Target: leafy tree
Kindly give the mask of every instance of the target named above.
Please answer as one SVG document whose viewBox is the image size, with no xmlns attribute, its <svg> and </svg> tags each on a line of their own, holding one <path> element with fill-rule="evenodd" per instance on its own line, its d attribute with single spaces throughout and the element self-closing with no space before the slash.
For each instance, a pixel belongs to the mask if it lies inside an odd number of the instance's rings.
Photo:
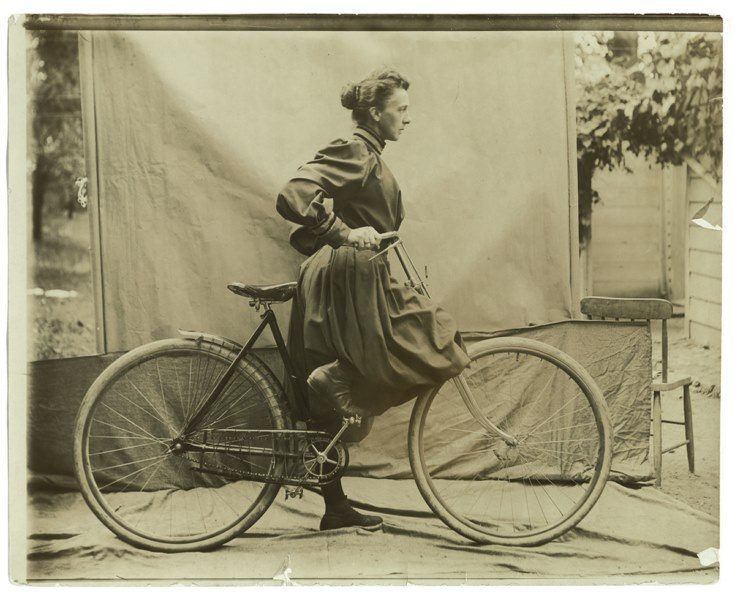
<svg viewBox="0 0 735 600">
<path fill-rule="evenodd" d="M 643 155 L 662 165 L 678 165 L 688 159 L 695 159 L 718 181 L 721 177 L 722 145 L 722 40 L 721 34 L 680 32 L 585 33 L 577 34 L 576 49 L 577 143 L 580 249 L 586 248 L 591 238 L 591 217 L 593 203 L 600 199 L 592 187 L 592 178 L 596 169 L 628 168 L 625 162 L 626 154 Z"/>
<path fill-rule="evenodd" d="M 30 31 L 28 63 L 31 128 L 31 138 L 29 142 L 29 165 L 32 171 L 33 237 L 36 241 L 41 240 L 45 198 L 48 191 L 55 192 L 61 203 L 60 207 L 72 215 L 76 194 L 75 179 L 84 174 L 84 162 L 77 40 L 77 32 L 61 31 Z"/>
</svg>

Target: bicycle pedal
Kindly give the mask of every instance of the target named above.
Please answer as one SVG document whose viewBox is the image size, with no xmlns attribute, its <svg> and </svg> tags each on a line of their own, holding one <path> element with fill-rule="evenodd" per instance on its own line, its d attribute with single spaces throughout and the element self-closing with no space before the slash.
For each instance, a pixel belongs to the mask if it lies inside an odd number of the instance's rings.
<svg viewBox="0 0 735 600">
<path fill-rule="evenodd" d="M 343 416 L 342 420 L 344 426 L 354 425 L 358 425 L 358 427 L 361 423 L 362 417 L 361 417 L 357 415 L 354 415 L 349 417 Z"/>
<path fill-rule="evenodd" d="M 303 487 L 299 486 L 298 487 L 294 487 L 284 486 L 285 496 L 284 500 L 288 500 L 290 498 L 303 498 Z"/>
</svg>

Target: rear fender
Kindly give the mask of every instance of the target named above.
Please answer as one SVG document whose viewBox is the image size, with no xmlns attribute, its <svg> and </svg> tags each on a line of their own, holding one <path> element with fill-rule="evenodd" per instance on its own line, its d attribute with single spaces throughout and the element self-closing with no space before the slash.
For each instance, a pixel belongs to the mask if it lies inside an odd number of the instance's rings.
<svg viewBox="0 0 735 600">
<path fill-rule="evenodd" d="M 212 334 L 202 332 L 183 330 L 179 329 L 178 332 L 182 338 L 190 340 L 209 343 L 221 346 L 236 353 L 239 352 L 242 346 L 233 341 L 223 337 Z M 253 356 L 256 360 L 255 362 L 260 361 L 257 356 Z"/>
</svg>

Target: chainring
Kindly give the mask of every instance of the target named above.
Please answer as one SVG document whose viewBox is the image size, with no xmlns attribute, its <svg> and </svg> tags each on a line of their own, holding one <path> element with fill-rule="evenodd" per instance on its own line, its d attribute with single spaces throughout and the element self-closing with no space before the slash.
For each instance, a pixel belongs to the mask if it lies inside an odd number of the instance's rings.
<svg viewBox="0 0 735 600">
<path fill-rule="evenodd" d="M 347 466 L 347 451 L 344 445 L 338 442 L 326 453 L 323 452 L 328 446 L 330 442 L 321 438 L 308 442 L 304 449 L 302 458 L 305 471 L 312 477 L 317 479 L 320 482 L 328 481 L 339 477 L 345 470 Z"/>
</svg>

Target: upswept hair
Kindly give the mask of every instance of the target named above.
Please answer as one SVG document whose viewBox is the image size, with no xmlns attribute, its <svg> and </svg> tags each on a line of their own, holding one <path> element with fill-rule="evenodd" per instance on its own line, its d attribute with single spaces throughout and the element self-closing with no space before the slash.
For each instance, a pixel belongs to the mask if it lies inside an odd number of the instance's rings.
<svg viewBox="0 0 735 600">
<path fill-rule="evenodd" d="M 342 106 L 352 111 L 352 117 L 355 122 L 362 123 L 367 121 L 370 107 L 376 107 L 383 111 L 388 100 L 396 89 L 408 89 L 410 84 L 408 80 L 397 71 L 393 69 L 378 69 L 357 83 L 350 83 L 343 87 L 341 94 L 341 102 Z"/>
</svg>

